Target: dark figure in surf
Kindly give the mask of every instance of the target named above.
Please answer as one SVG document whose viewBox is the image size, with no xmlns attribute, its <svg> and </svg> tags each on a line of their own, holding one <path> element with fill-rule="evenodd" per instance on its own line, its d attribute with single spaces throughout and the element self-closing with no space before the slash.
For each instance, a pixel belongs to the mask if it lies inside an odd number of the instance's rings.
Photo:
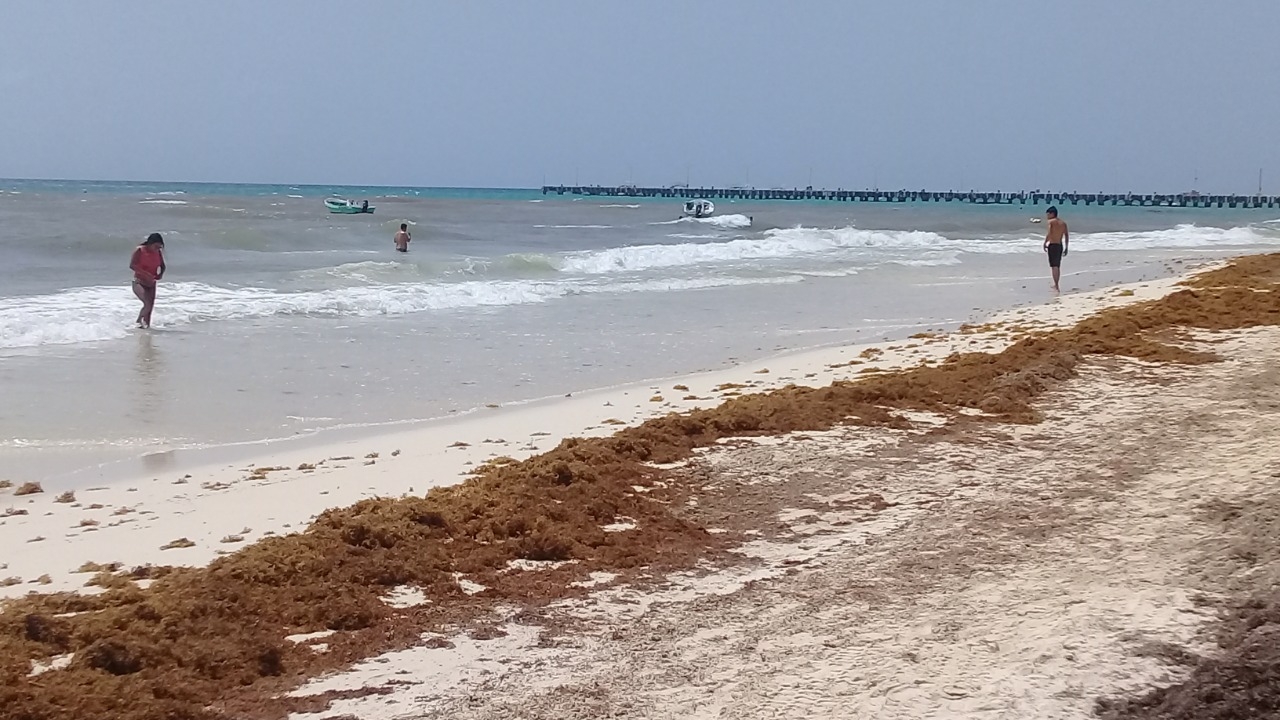
<svg viewBox="0 0 1280 720">
<path fill-rule="evenodd" d="M 407 229 L 407 223 L 402 223 L 399 230 L 395 235 L 393 241 L 395 245 L 395 249 L 400 252 L 407 252 L 409 243 L 412 239 Z"/>
<path fill-rule="evenodd" d="M 363 212 L 367 213 L 369 204 L 368 200 L 364 200 L 361 207 L 362 211 Z"/>
<path fill-rule="evenodd" d="M 1046 212 L 1048 225 L 1044 248 L 1047 253 L 1055 291 L 1059 291 L 1060 272 L 1061 260 L 1067 254 L 1069 235 L 1067 224 L 1059 218 L 1056 207 L 1049 207 Z"/>
<path fill-rule="evenodd" d="M 152 313 L 156 297 L 156 286 L 166 270 L 163 254 L 164 241 L 160 233 L 151 233 L 143 243 L 136 248 L 132 255 L 129 266 L 135 275 L 132 284 L 133 292 L 143 304 L 136 321 L 138 327 L 146 329 L 150 327 Z"/>
</svg>

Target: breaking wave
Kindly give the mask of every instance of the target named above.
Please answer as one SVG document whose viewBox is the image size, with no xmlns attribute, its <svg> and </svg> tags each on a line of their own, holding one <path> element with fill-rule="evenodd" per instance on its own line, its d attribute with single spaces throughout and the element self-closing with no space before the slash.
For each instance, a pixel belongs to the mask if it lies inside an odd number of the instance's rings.
<svg viewBox="0 0 1280 720">
<path fill-rule="evenodd" d="M 848 228 L 829 230 L 795 228 L 766 231 L 762 237 L 737 239 L 723 242 L 638 245 L 572 254 L 562 260 L 560 266 L 562 270 L 587 274 L 601 274 L 751 260 L 770 260 L 818 256 L 838 249 L 882 247 L 933 247 L 946 239 L 933 233 L 913 231 L 873 231 Z"/>
<path fill-rule="evenodd" d="M 311 291 L 290 292 L 259 288 L 227 288 L 192 282 L 165 284 L 154 317 L 154 327 L 162 330 L 202 322 L 267 318 L 281 316 L 343 317 L 375 317 L 457 309 L 507 306 L 538 303 L 574 295 L 609 293 L 635 293 L 701 289 L 739 285 L 773 284 L 801 281 L 799 277 L 742 278 L 711 276 L 681 279 L 660 279 L 605 283 L 582 281 L 470 281 L 447 283 L 382 284 Z M 138 305 L 126 286 L 77 288 L 49 295 L 0 299 L 0 348 L 18 348 L 103 341 L 127 336 Z"/>
<path fill-rule="evenodd" d="M 650 223 L 654 225 L 669 225 L 689 223 L 696 223 L 726 229 L 743 229 L 751 226 L 753 220 L 745 215 L 735 214 L 719 215 L 704 218 L 682 217 L 677 219 Z"/>
</svg>

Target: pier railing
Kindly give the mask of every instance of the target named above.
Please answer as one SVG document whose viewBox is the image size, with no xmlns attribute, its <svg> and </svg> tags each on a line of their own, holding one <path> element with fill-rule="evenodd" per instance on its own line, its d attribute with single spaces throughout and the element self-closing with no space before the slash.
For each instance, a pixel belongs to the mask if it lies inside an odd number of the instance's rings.
<svg viewBox="0 0 1280 720">
<path fill-rule="evenodd" d="M 810 201 L 911 203 L 951 202 L 990 205 L 1088 205 L 1185 207 L 1274 208 L 1280 205 L 1280 196 L 1188 193 L 1168 194 L 1051 192 L 1035 191 L 1005 192 L 970 192 L 913 190 L 778 189 L 698 187 L 575 186 L 550 185 L 542 188 L 542 194 L 607 197 L 783 201 Z"/>
</svg>

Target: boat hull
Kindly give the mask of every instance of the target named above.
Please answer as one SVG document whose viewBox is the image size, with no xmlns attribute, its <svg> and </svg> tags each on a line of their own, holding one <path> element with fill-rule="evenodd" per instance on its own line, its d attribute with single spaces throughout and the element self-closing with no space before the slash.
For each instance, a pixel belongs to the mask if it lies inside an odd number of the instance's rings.
<svg viewBox="0 0 1280 720">
<path fill-rule="evenodd" d="M 331 214 L 371 214 L 377 209 L 373 206 L 367 206 L 357 205 L 342 199 L 331 198 L 325 201 L 325 205 Z"/>
<path fill-rule="evenodd" d="M 698 200 L 694 201 L 689 201 L 684 204 L 682 216 L 697 219 L 701 219 L 709 217 L 713 215 L 715 211 L 715 207 L 713 203 L 707 200 Z"/>
</svg>

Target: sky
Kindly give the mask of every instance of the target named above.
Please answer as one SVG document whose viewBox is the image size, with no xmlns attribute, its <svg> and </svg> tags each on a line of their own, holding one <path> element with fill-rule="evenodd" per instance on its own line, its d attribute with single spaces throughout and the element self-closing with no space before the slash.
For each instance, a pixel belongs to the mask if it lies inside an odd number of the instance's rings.
<svg viewBox="0 0 1280 720">
<path fill-rule="evenodd" d="M 789 2 L 746 0 L 509 0 L 334 2 L 323 0 L 113 0 L 5 0 L 0 33 L 0 177 L 533 188 L 548 183 L 794 187 L 1173 192 L 1255 192 L 1262 169 L 1264 190 L 1280 195 L 1280 11 L 1274 0 L 1079 0 L 1051 3 L 1034 0 L 796 0 Z"/>
</svg>

